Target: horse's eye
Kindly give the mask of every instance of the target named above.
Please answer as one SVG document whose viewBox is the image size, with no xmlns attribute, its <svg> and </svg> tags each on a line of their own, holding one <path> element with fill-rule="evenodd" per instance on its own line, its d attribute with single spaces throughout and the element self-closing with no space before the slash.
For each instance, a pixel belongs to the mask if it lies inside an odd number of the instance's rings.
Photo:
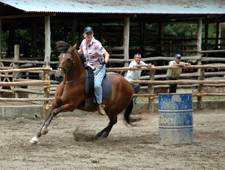
<svg viewBox="0 0 225 170">
<path fill-rule="evenodd" d="M 67 62 L 70 62 L 72 60 L 69 58 L 68 57 Z"/>
</svg>

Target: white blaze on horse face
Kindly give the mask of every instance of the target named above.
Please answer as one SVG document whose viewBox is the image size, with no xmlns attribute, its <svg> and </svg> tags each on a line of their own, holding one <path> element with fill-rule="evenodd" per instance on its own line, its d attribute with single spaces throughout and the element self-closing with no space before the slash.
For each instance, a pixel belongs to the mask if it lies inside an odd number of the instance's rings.
<svg viewBox="0 0 225 170">
<path fill-rule="evenodd" d="M 65 52 L 63 55 L 63 59 L 65 56 Z"/>
</svg>

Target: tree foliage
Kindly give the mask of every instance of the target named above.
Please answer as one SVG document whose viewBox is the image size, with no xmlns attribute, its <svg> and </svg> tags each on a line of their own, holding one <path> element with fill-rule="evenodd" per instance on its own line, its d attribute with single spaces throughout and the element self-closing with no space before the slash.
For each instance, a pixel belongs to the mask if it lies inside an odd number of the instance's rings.
<svg viewBox="0 0 225 170">
<path fill-rule="evenodd" d="M 197 36 L 197 31 L 198 25 L 196 24 L 167 24 L 163 26 L 163 32 L 166 34 L 171 34 L 175 36 L 176 37 L 191 39 L 192 38 L 196 38 Z"/>
<path fill-rule="evenodd" d="M 192 24 L 178 23 L 180 24 L 175 23 L 173 24 L 163 24 L 163 33 L 167 35 L 171 35 L 178 38 L 183 39 L 192 39 L 196 41 L 197 36 L 198 24 Z M 69 43 L 71 43 L 71 29 L 62 25 L 57 27 L 51 28 L 51 46 L 54 47 L 56 42 L 60 40 L 63 40 Z M 30 46 L 32 42 L 32 30 L 30 29 L 16 29 L 15 32 L 15 44 L 19 44 L 22 48 L 30 48 Z M 37 41 L 38 48 L 40 48 L 44 49 L 45 44 L 44 39 L 45 41 L 44 29 L 43 27 L 38 29 L 37 35 L 37 39 L 34 41 Z M 7 30 L 3 30 L 2 33 L 2 49 L 3 51 L 7 51 L 9 49 L 8 44 L 9 46 L 9 31 Z M 211 38 L 216 38 L 217 35 L 216 30 L 216 24 L 209 24 L 208 31 L 208 37 Z M 147 29 L 152 30 L 158 32 L 159 23 L 152 23 L 146 25 Z M 225 38 L 225 25 L 221 25 L 221 38 Z M 202 34 L 202 38 L 205 38 L 205 25 L 203 25 Z M 215 39 L 211 41 L 209 38 L 208 43 L 209 44 L 216 44 L 216 43 Z M 79 37 L 78 33 L 76 39 L 78 44 Z M 225 40 L 221 40 L 221 44 L 225 44 Z M 208 48 L 209 49 L 215 48 L 213 46 Z M 203 45 L 206 41 L 202 41 Z M 134 48 L 138 49 L 141 47 L 136 47 Z M 121 23 L 117 25 L 121 26 Z M 104 37 L 103 39 L 103 44 L 104 42 Z"/>
</svg>

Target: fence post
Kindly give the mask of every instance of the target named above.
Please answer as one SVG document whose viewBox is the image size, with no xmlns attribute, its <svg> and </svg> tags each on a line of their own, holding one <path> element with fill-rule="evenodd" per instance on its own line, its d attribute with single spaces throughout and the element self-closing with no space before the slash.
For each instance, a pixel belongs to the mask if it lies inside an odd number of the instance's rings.
<svg viewBox="0 0 225 170">
<path fill-rule="evenodd" d="M 200 56 L 201 56 L 200 50 L 201 52 L 202 38 L 202 19 L 203 18 L 199 17 L 198 22 L 198 26 L 197 41 L 197 55 Z M 199 96 L 197 97 L 198 101 L 198 108 L 200 109 L 204 108 L 202 106 L 202 96 Z M 203 69 L 198 69 L 198 72 L 200 75 L 199 79 L 202 80 L 204 79 L 204 73 Z M 198 90 L 200 94 L 203 88 L 203 84 L 199 84 Z M 201 59 L 199 59 L 197 64 L 200 65 L 201 65 Z"/>
<path fill-rule="evenodd" d="M 43 106 L 43 117 L 44 119 L 47 118 L 48 114 L 49 106 L 49 101 L 44 101 Z M 50 86 L 44 86 L 44 90 L 43 88 L 44 92 L 44 98 L 49 98 L 50 88 Z M 48 81 L 48 72 L 43 70 L 42 79 L 43 80 Z M 47 65 L 43 65 L 44 68 L 49 68 L 49 66 Z"/>
<path fill-rule="evenodd" d="M 124 53 L 124 57 L 125 61 L 127 59 L 129 59 L 129 47 L 130 31 L 130 17 L 124 17 L 124 36 L 123 43 Z M 128 63 L 126 61 L 124 65 L 126 67 L 128 67 Z"/>
<path fill-rule="evenodd" d="M 149 96 L 149 109 L 150 113 L 154 113 L 154 96 Z M 148 84 L 148 90 L 149 94 L 155 95 L 154 94 L 154 84 L 150 84 L 149 86 Z M 155 70 L 150 70 L 150 80 L 154 80 Z"/>
<path fill-rule="evenodd" d="M 14 52 L 15 50 L 14 59 L 14 67 L 15 69 L 19 69 L 19 64 L 15 62 L 19 61 L 20 48 L 19 45 L 14 45 Z M 20 96 L 19 92 L 15 92 L 15 98 L 20 98 Z M 14 78 L 18 73 L 19 75 L 19 73 L 18 71 L 17 73 L 13 73 L 13 80 Z M 20 86 L 16 87 L 19 88 L 20 88 Z M 15 88 L 14 86 L 13 90 Z"/>
<path fill-rule="evenodd" d="M 44 59 L 45 65 L 50 65 L 51 47 L 51 39 L 50 34 L 51 36 L 50 25 L 50 16 L 45 16 L 45 57 Z"/>
<path fill-rule="evenodd" d="M 202 96 L 199 96 L 197 97 L 198 101 L 198 109 L 203 109 Z M 204 80 L 204 69 L 200 69 L 200 78 L 199 76 L 200 80 Z M 203 84 L 199 84 L 198 88 L 198 92 L 201 94 L 203 90 Z"/>
</svg>

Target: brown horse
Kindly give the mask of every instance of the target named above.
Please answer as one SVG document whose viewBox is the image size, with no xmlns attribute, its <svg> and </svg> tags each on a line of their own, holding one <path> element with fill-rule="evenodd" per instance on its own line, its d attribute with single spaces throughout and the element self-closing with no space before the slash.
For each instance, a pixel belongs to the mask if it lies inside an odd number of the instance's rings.
<svg viewBox="0 0 225 170">
<path fill-rule="evenodd" d="M 85 74 L 85 69 L 81 60 L 80 56 L 75 52 L 76 48 L 75 44 L 72 48 L 69 44 L 59 40 L 56 44 L 56 49 L 62 53 L 59 56 L 59 66 L 55 75 L 57 79 L 64 78 L 58 87 L 55 94 L 55 100 L 53 101 L 50 113 L 37 135 L 31 139 L 30 143 L 37 143 L 39 138 L 42 135 L 47 134 L 49 130 L 49 126 L 53 117 L 62 112 L 74 111 L 77 108 L 84 111 L 84 107 L 78 108 L 79 105 L 88 97 L 84 91 L 84 87 L 86 75 Z M 132 99 L 133 95 L 133 91 L 132 87 L 128 81 L 124 77 L 119 74 L 115 73 L 107 73 L 111 81 L 111 94 L 109 99 L 103 99 L 102 102 L 105 106 L 105 110 L 107 115 L 109 119 L 109 124 L 101 131 L 94 136 L 94 139 L 97 139 L 101 137 L 107 137 L 112 129 L 113 125 L 117 123 L 117 115 L 125 109 L 124 116 L 126 122 L 130 124 L 130 115 L 133 108 L 133 101 Z M 91 98 L 86 111 L 96 111 L 97 109 L 96 105 Z M 69 81 L 71 83 L 65 83 Z"/>
</svg>

